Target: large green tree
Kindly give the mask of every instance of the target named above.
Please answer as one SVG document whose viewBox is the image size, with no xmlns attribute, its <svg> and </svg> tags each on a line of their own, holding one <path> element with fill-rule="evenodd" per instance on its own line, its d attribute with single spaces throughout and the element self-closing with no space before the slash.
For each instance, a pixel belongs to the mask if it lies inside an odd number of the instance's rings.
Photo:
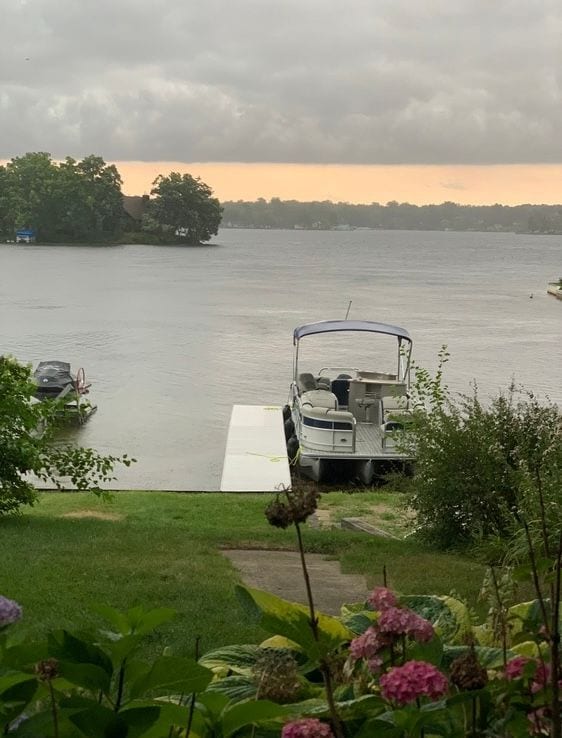
<svg viewBox="0 0 562 738">
<path fill-rule="evenodd" d="M 46 242 L 67 241 L 106 240 L 115 236 L 119 230 L 124 215 L 121 188 L 122 181 L 115 166 L 106 164 L 101 157 L 90 155 L 79 162 L 69 157 L 59 163 L 53 161 L 49 153 L 33 152 L 14 158 L 4 167 L 0 168 L 0 229 L 4 235 L 12 237 L 17 229 L 27 227 L 35 230 L 39 239 Z"/>
<path fill-rule="evenodd" d="M 144 223 L 148 230 L 156 228 L 165 239 L 192 244 L 196 244 L 208 240 L 217 233 L 222 218 L 222 208 L 218 200 L 213 197 L 211 188 L 199 179 L 187 174 L 173 172 L 166 176 L 161 175 L 154 181 L 148 217 Z"/>
</svg>

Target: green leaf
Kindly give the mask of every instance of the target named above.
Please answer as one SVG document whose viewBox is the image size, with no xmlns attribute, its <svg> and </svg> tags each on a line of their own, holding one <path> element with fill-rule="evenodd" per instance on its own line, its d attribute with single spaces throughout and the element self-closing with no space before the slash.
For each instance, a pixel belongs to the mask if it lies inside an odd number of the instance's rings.
<svg viewBox="0 0 562 738">
<path fill-rule="evenodd" d="M 168 608 L 157 608 L 150 610 L 146 610 L 140 606 L 131 609 L 124 613 L 105 605 L 98 605 L 93 609 L 101 615 L 113 625 L 122 636 L 134 635 L 142 636 L 150 634 L 159 626 L 172 620 L 177 614 L 175 610 Z"/>
<path fill-rule="evenodd" d="M 441 638 L 436 634 L 434 634 L 433 638 L 426 643 L 413 642 L 408 645 L 407 652 L 408 659 L 428 662 L 436 666 L 440 666 L 443 658 L 443 644 Z"/>
<path fill-rule="evenodd" d="M 283 636 L 275 635 L 263 641 L 259 644 L 261 648 L 266 648 L 285 649 L 300 653 L 302 653 L 301 647 L 293 641 Z"/>
<path fill-rule="evenodd" d="M 139 738 L 147 733 L 159 720 L 161 714 L 161 710 L 160 706 L 154 705 L 146 706 L 128 706 L 119 712 L 119 716 L 125 723 L 127 727 L 127 738 Z"/>
<path fill-rule="evenodd" d="M 238 675 L 224 677 L 213 682 L 207 687 L 207 692 L 219 693 L 227 696 L 230 702 L 239 702 L 248 699 L 252 699 L 256 697 L 257 693 L 257 686 L 255 682 L 247 676 Z"/>
<path fill-rule="evenodd" d="M 49 655 L 62 661 L 75 663 L 96 665 L 111 677 L 113 671 L 111 662 L 106 653 L 100 649 L 97 645 L 76 636 L 65 630 L 51 632 L 48 637 Z"/>
<path fill-rule="evenodd" d="M 214 721 L 218 720 L 223 710 L 228 704 L 230 700 L 226 695 L 211 691 L 208 689 L 197 696 L 196 704 L 201 713 L 211 720 Z"/>
<path fill-rule="evenodd" d="M 476 646 L 475 651 L 480 665 L 486 669 L 495 669 L 503 666 L 503 652 L 501 648 L 480 646 Z M 443 668 L 449 668 L 452 661 L 466 653 L 469 647 L 464 646 L 444 646 L 443 655 Z M 507 657 L 508 660 L 515 655 L 511 650 L 507 650 Z"/>
<path fill-rule="evenodd" d="M 236 645 L 223 647 L 207 653 L 199 659 L 199 663 L 217 673 L 225 675 L 230 672 L 247 675 L 250 674 L 258 656 L 261 652 L 261 647 L 251 644 L 246 645 Z"/>
<path fill-rule="evenodd" d="M 290 602 L 263 591 L 237 585 L 236 591 L 242 603 L 266 631 L 284 636 L 295 642 L 303 648 L 309 658 L 318 661 L 347 642 L 354 638 L 355 634 L 335 618 L 317 612 L 318 626 L 318 641 L 315 640 L 311 626 L 308 608 L 302 605 Z"/>
<path fill-rule="evenodd" d="M 111 658 L 112 664 L 115 669 L 119 668 L 123 662 L 131 656 L 143 640 L 143 635 L 126 635 L 115 641 L 107 641 L 104 645 Z"/>
<path fill-rule="evenodd" d="M 108 708 L 97 704 L 92 704 L 90 707 L 73 713 L 69 715 L 69 720 L 88 738 L 127 738 L 129 730 L 127 724 L 123 718 Z"/>
<path fill-rule="evenodd" d="M 267 720 L 282 717 L 288 713 L 285 707 L 269 701 L 256 700 L 246 702 L 237 704 L 225 710 L 222 717 L 223 735 L 227 738 L 246 725 L 255 725 Z"/>
<path fill-rule="evenodd" d="M 519 603 L 509 608 L 508 615 L 511 621 L 511 630 L 513 634 L 523 630 L 527 632 L 537 632 L 543 624 L 543 620 L 542 611 L 538 600 L 534 600 L 527 602 Z"/>
<path fill-rule="evenodd" d="M 469 610 L 463 603 L 455 598 L 446 596 L 422 595 L 400 596 L 400 603 L 408 607 L 433 624 L 434 628 L 445 642 L 452 645 L 465 642 L 466 638 L 472 631 L 472 624 Z"/>
<path fill-rule="evenodd" d="M 30 682 L 36 685 L 36 679 L 28 674 L 21 672 L 13 672 L 0 676 L 0 696 L 4 695 L 4 693 L 23 683 Z"/>
<path fill-rule="evenodd" d="M 161 657 L 154 662 L 149 672 L 138 679 L 131 685 L 130 692 L 132 699 L 146 694 L 165 690 L 169 693 L 180 693 L 189 694 L 203 691 L 211 681 L 214 674 L 208 669 L 191 659 L 179 657 Z"/>
<path fill-rule="evenodd" d="M 111 677 L 103 668 L 94 664 L 86 663 L 77 663 L 60 661 L 58 666 L 60 676 L 72 684 L 93 691 L 101 691 L 106 694 L 109 692 Z"/>
<path fill-rule="evenodd" d="M 342 615 L 341 619 L 344 625 L 356 634 L 362 634 L 374 623 L 378 620 L 380 614 L 373 611 L 363 610 L 364 611 Z"/>
</svg>

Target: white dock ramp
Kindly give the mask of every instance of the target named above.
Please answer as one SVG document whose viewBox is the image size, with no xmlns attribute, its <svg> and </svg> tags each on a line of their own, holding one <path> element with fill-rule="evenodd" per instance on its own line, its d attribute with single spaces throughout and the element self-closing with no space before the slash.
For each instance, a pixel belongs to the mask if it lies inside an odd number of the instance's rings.
<svg viewBox="0 0 562 738">
<path fill-rule="evenodd" d="M 282 407 L 275 406 L 234 405 L 229 428 L 220 490 L 226 492 L 258 492 L 275 491 L 283 487 L 290 487 L 291 479 L 285 440 Z"/>
</svg>

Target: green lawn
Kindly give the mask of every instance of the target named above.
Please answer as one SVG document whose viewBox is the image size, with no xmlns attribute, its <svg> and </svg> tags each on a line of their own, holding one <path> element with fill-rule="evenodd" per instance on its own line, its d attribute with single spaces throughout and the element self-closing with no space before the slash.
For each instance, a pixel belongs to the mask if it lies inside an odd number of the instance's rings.
<svg viewBox="0 0 562 738">
<path fill-rule="evenodd" d="M 220 547 L 294 549 L 294 533 L 269 527 L 262 512 L 270 496 L 255 494 L 186 494 L 147 492 L 116 493 L 111 502 L 104 502 L 86 493 L 43 493 L 34 509 L 25 510 L 21 516 L 0 519 L 0 593 L 23 604 L 25 615 L 18 628 L 23 634 L 37 634 L 55 627 L 77 627 L 101 622 L 90 608 L 97 602 L 123 609 L 142 603 L 145 607 L 168 606 L 178 610 L 178 618 L 154 638 L 150 648 L 156 650 L 168 643 L 178 655 L 191 653 L 196 635 L 202 635 L 201 650 L 228 643 L 255 641 L 263 636 L 239 606 L 232 588 L 240 579 L 228 560 L 220 554 Z M 447 593 L 453 589 L 474 603 L 484 573 L 477 563 L 460 557 L 428 551 L 415 542 L 378 539 L 363 534 L 338 530 L 305 529 L 304 536 L 307 550 L 339 558 L 344 571 L 365 573 L 370 584 L 381 583 L 383 564 L 387 566 L 391 586 L 405 593 Z M 322 496 L 322 504 L 337 506 L 357 505 L 356 496 L 333 492 Z"/>
</svg>

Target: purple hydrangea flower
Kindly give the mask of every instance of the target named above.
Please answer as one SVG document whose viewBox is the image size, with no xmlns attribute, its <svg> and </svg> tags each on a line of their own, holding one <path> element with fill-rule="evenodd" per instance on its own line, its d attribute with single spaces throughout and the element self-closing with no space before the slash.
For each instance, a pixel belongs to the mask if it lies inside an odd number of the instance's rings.
<svg viewBox="0 0 562 738">
<path fill-rule="evenodd" d="M 0 595 L 0 628 L 4 627 L 17 621 L 22 617 L 22 608 L 14 601 Z"/>
</svg>

